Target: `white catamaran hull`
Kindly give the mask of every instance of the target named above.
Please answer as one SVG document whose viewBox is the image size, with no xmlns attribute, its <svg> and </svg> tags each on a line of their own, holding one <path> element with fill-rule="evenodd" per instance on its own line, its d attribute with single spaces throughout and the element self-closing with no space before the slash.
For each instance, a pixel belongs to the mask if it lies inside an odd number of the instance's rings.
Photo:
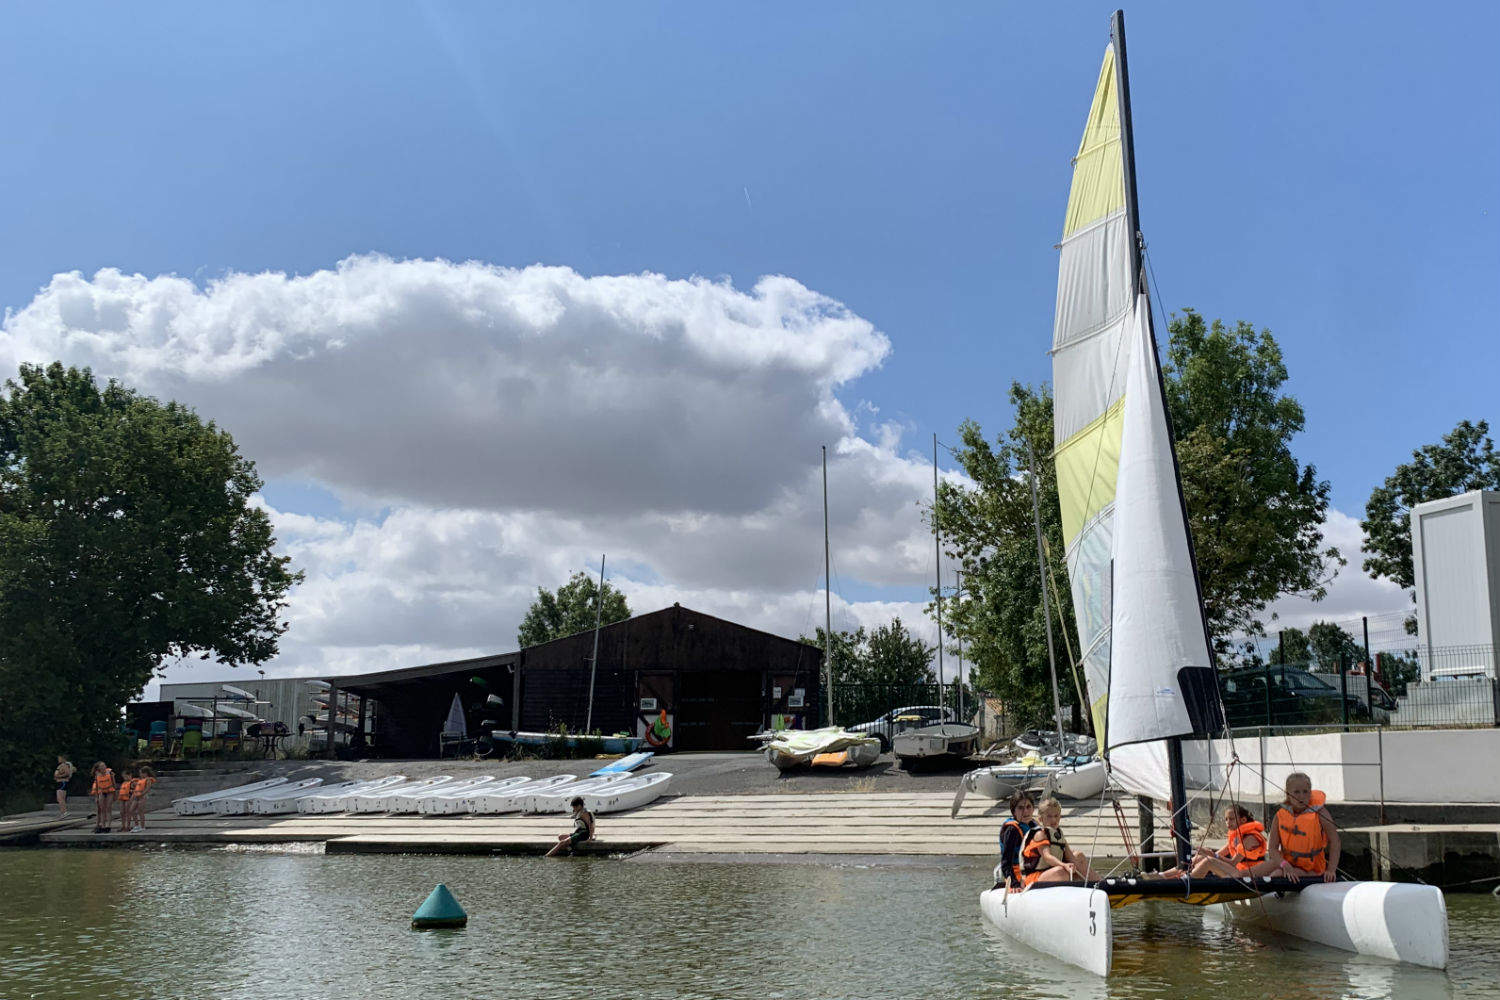
<svg viewBox="0 0 1500 1000">
<path fill-rule="evenodd" d="M 1295 895 L 1274 895 L 1222 904 L 1225 913 L 1235 920 L 1266 927 L 1285 934 L 1343 950 L 1440 969 L 1446 967 L 1448 955 L 1448 930 L 1446 906 L 1440 889 L 1426 885 L 1374 881 L 1312 884 Z"/>
<path fill-rule="evenodd" d="M 985 890 L 980 897 L 981 909 L 985 917 L 1004 934 L 1034 949 L 1101 976 L 1109 974 L 1112 957 L 1112 916 L 1108 897 L 1104 892 L 1080 886 L 1050 886 L 1042 890 L 1011 893 L 1004 889 Z"/>
</svg>

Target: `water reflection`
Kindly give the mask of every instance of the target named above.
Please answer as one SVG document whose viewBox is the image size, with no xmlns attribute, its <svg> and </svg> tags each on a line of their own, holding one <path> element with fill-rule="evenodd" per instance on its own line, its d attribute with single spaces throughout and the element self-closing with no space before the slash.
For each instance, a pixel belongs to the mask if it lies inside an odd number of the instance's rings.
<svg viewBox="0 0 1500 1000">
<path fill-rule="evenodd" d="M 810 997 L 908 998 L 1117 998 L 1291 995 L 1325 997 L 1499 995 L 1500 900 L 1452 896 L 1453 962 L 1449 974 L 1362 959 L 1310 945 L 1264 940 L 1188 906 L 1131 907 L 1115 913 L 1115 974 L 1104 980 L 1037 954 L 999 935 L 978 913 L 978 888 L 989 866 L 946 868 L 715 864 L 634 864 L 604 859 L 357 857 L 287 851 L 0 851 L 5 900 L 0 909 L 0 997 L 190 997 L 210 995 L 227 1000 L 298 997 L 426 998 L 627 996 L 666 1000 L 705 997 L 793 1000 Z M 438 881 L 445 881 L 471 916 L 466 931 L 412 932 L 409 917 Z"/>
</svg>

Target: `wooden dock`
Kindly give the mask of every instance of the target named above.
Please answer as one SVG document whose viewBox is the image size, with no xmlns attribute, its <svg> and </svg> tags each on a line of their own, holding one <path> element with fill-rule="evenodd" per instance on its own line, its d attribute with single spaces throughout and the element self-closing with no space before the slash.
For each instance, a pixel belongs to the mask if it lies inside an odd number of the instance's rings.
<svg viewBox="0 0 1500 1000">
<path fill-rule="evenodd" d="M 678 854 L 997 856 L 999 823 L 1009 814 L 1003 804 L 968 798 L 957 819 L 950 818 L 951 793 L 779 794 L 708 796 L 668 796 L 638 810 L 599 816 L 594 850 L 615 853 L 656 850 Z M 567 815 L 438 816 L 369 814 L 181 817 L 168 810 L 149 815 L 150 829 L 140 833 L 93 834 L 88 828 L 52 831 L 41 836 L 41 843 L 56 846 L 107 846 L 114 843 L 195 844 L 322 842 L 330 853 L 537 853 L 547 850 L 571 826 Z M 1068 805 L 1063 824 L 1074 846 L 1096 858 L 1124 854 L 1114 810 L 1091 803 Z M 1125 809 L 1133 834 L 1137 819 L 1133 801 Z"/>
</svg>

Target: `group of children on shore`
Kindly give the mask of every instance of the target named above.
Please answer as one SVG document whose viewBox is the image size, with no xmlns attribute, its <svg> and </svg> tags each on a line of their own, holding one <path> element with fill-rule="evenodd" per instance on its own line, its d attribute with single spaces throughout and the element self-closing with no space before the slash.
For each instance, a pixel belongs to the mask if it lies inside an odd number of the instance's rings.
<svg viewBox="0 0 1500 1000">
<path fill-rule="evenodd" d="M 121 832 L 145 830 L 147 797 L 156 780 L 153 768 L 145 764 L 124 768 L 124 777 L 117 782 L 114 772 L 101 760 L 93 765 L 90 793 L 95 803 L 95 833 L 111 832 L 115 800 L 119 801 Z"/>
<path fill-rule="evenodd" d="M 1210 877 L 1277 876 L 1296 882 L 1311 876 L 1326 882 L 1336 881 L 1341 848 L 1338 830 L 1323 805 L 1323 795 L 1312 790 L 1310 776 L 1299 772 L 1289 775 L 1284 786 L 1285 796 L 1268 833 L 1243 805 L 1232 804 L 1225 808 L 1224 817 L 1228 834 L 1225 846 L 1217 851 L 1199 848 L 1189 869 L 1172 868 L 1157 877 Z M 1000 832 L 1001 861 L 996 869 L 995 889 L 1007 885 L 1011 891 L 1023 891 L 1036 883 L 1097 880 L 1086 854 L 1070 848 L 1060 826 L 1062 811 L 1059 800 L 1047 797 L 1037 806 L 1027 792 L 1019 792 L 1010 799 L 1011 817 L 1002 824 Z"/>
</svg>

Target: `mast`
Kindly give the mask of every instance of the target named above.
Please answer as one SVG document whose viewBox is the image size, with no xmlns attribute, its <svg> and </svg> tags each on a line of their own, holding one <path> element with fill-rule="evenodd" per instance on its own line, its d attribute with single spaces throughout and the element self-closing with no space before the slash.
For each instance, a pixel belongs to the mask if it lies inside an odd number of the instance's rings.
<svg viewBox="0 0 1500 1000">
<path fill-rule="evenodd" d="M 826 449 L 825 444 L 822 448 L 823 502 L 825 537 L 825 629 L 824 676 L 827 710 L 827 725 L 834 726 L 833 702 L 831 610 L 831 558 L 830 549 Z"/>
<path fill-rule="evenodd" d="M 956 631 L 957 651 L 958 660 L 956 669 L 958 693 L 958 721 L 962 722 L 965 718 L 964 711 L 963 649 L 961 632 Z M 955 604 L 961 599 L 962 591 L 962 570 L 958 569 L 956 573 Z"/>
<path fill-rule="evenodd" d="M 1030 466 L 1030 480 L 1038 560 L 1042 586 L 1042 598 L 1046 630 L 1052 696 L 1054 708 L 1054 720 L 1057 727 L 1059 756 L 1067 753 L 1067 747 L 1061 720 L 1060 699 L 1056 671 L 1054 645 L 1051 626 L 1050 607 L 1046 583 L 1046 566 L 1040 517 L 1035 454 L 1028 441 L 1028 459 Z"/>
<path fill-rule="evenodd" d="M 942 702 L 942 689 L 944 676 L 943 659 L 942 591 L 941 578 L 941 545 L 938 521 L 938 445 L 936 432 L 933 436 L 933 470 L 934 492 L 933 521 L 936 561 L 936 615 L 938 631 L 938 670 L 939 702 Z"/>
<path fill-rule="evenodd" d="M 600 628 L 602 623 L 602 608 L 604 596 L 604 576 L 605 556 L 601 554 L 601 565 L 595 628 L 592 653 L 586 722 L 584 733 L 588 735 L 592 730 L 592 705 L 594 692 Z"/>
<path fill-rule="evenodd" d="M 1149 302 L 1149 290 L 1143 266 L 1143 238 L 1140 227 L 1133 140 L 1133 123 L 1130 93 L 1126 37 L 1123 10 L 1117 10 L 1111 18 L 1111 37 L 1116 53 L 1126 209 L 1132 240 L 1130 257 L 1135 287 L 1146 300 L 1145 324 L 1153 356 L 1160 358 Z M 1171 828 L 1179 866 L 1188 865 L 1191 853 L 1191 824 L 1188 814 L 1181 737 L 1170 737 L 1168 741 L 1168 760 L 1172 802 Z M 1214 701 L 1218 698 L 1215 661 L 1212 638 L 1209 632 L 1194 544 L 1183 492 L 1180 466 L 1174 445 L 1170 451 L 1181 516 L 1197 595 L 1199 614 L 1209 660 L 1208 667 L 1214 675 Z M 1163 403 L 1169 440 L 1174 440 L 1170 413 L 1166 406 L 1164 376 L 1158 363 L 1156 369 L 1157 390 Z M 1222 706 L 1216 712 L 1204 712 L 1206 722 L 1216 714 L 1222 727 Z"/>
</svg>

